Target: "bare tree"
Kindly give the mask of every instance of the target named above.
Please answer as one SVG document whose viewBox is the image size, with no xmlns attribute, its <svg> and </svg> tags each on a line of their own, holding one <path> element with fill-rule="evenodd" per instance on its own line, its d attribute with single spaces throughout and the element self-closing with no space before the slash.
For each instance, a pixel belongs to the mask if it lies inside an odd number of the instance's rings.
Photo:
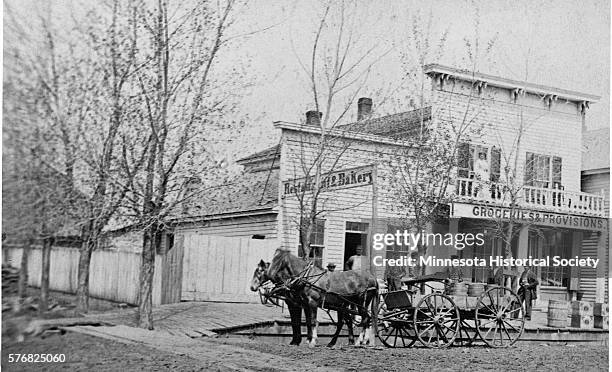
<svg viewBox="0 0 612 372">
<path fill-rule="evenodd" d="M 465 143 L 478 137 L 482 129 L 482 125 L 477 118 L 486 110 L 487 103 L 479 87 L 473 85 L 467 94 L 466 103 L 460 106 L 449 100 L 442 100 L 436 97 L 434 84 L 445 85 L 445 79 L 429 81 L 425 73 L 426 64 L 441 60 L 444 53 L 448 30 L 443 30 L 438 37 L 434 36 L 432 27 L 433 13 L 423 16 L 418 12 L 412 16 L 411 25 L 405 38 L 406 44 L 403 48 L 402 57 L 406 80 L 404 86 L 411 106 L 415 109 L 409 134 L 403 133 L 401 140 L 403 144 L 395 157 L 390 161 L 391 175 L 394 187 L 389 190 L 395 197 L 404 216 L 402 220 L 404 227 L 420 233 L 433 223 L 448 215 L 448 206 L 455 198 L 454 184 L 462 154 L 460 150 Z M 469 60 L 470 70 L 474 72 L 478 61 L 482 58 L 478 31 L 479 19 L 477 10 L 474 17 L 476 34 L 474 40 L 465 39 L 466 49 Z M 426 255 L 427 247 L 419 240 L 417 248 L 418 255 Z M 484 53 L 484 58 L 491 53 L 495 40 L 495 36 L 488 43 Z M 421 267 L 422 275 L 426 267 Z"/>
<path fill-rule="evenodd" d="M 38 137 L 22 131 L 15 139 L 47 168 L 52 170 L 63 180 L 69 196 L 64 202 L 70 212 L 73 228 L 79 229 L 82 243 L 79 265 L 77 296 L 77 310 L 87 312 L 89 292 L 89 269 L 92 251 L 96 248 L 105 228 L 115 215 L 128 189 L 130 179 L 142 162 L 125 123 L 132 120 L 129 78 L 135 70 L 135 56 L 137 45 L 134 17 L 137 4 L 132 1 L 125 4 L 114 0 L 105 9 L 90 8 L 84 17 L 88 21 L 60 30 L 68 33 L 70 37 L 58 37 L 60 31 L 51 22 L 52 16 L 51 7 L 32 30 L 27 31 L 16 22 L 16 37 L 21 37 L 13 52 L 12 78 L 21 78 L 15 86 L 28 104 L 23 108 L 9 110 L 16 123 L 31 119 L 40 131 Z M 48 251 L 46 247 L 43 278 L 48 279 Z M 32 138 L 39 139 L 32 145 Z M 46 174 L 39 166 L 40 174 Z"/>
<path fill-rule="evenodd" d="M 213 161 L 213 155 L 204 144 L 213 137 L 212 132 L 216 129 L 232 127 L 235 123 L 225 121 L 220 115 L 232 111 L 234 103 L 231 90 L 240 79 L 239 71 L 223 90 L 220 86 L 217 62 L 222 51 L 230 46 L 230 38 L 227 32 L 235 20 L 234 15 L 239 4 L 236 0 L 228 0 L 218 4 L 194 2 L 173 4 L 161 0 L 151 7 L 145 6 L 140 9 L 138 22 L 150 42 L 141 57 L 144 68 L 138 72 L 138 94 L 141 99 L 142 120 L 146 123 L 145 133 L 149 137 L 143 174 L 133 186 L 132 201 L 141 205 L 133 204 L 144 232 L 140 278 L 139 303 L 139 327 L 153 329 L 152 308 L 152 289 L 154 272 L 155 254 L 160 251 L 165 222 L 170 213 L 188 196 L 181 192 L 185 181 L 212 175 L 219 163 Z"/>
<path fill-rule="evenodd" d="M 307 62 L 296 53 L 297 59 L 307 81 L 309 94 L 312 98 L 310 120 L 304 125 L 316 128 L 314 133 L 300 133 L 297 157 L 300 169 L 294 169 L 294 187 L 300 213 L 299 221 L 294 221 L 299 230 L 301 253 L 305 258 L 311 256 L 311 242 L 318 215 L 334 210 L 323 195 L 327 187 L 327 177 L 346 162 L 345 156 L 354 141 L 345 136 L 352 128 L 341 125 L 348 116 L 349 109 L 353 107 L 368 80 L 372 67 L 389 52 L 378 45 L 363 46 L 359 29 L 359 22 L 363 20 L 358 13 L 356 3 L 347 1 L 335 2 L 328 1 L 323 4 L 319 15 Z M 307 185 L 302 187 L 297 184 Z"/>
</svg>

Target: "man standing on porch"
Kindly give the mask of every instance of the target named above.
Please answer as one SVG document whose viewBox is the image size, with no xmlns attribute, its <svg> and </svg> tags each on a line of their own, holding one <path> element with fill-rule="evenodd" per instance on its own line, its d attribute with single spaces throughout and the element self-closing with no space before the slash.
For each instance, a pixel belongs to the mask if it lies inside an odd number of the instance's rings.
<svg viewBox="0 0 612 372">
<path fill-rule="evenodd" d="M 525 302 L 525 320 L 531 320 L 532 301 L 535 301 L 537 298 L 537 286 L 540 284 L 534 272 L 530 266 L 525 266 L 524 270 L 520 278 L 520 287 L 518 293 L 520 299 Z"/>
</svg>

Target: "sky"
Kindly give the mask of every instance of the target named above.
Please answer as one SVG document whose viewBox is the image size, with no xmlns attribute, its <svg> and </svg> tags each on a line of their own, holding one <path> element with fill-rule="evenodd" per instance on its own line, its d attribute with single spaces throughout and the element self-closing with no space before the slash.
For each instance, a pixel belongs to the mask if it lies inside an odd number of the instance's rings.
<svg viewBox="0 0 612 372">
<path fill-rule="evenodd" d="M 591 106 L 586 119 L 588 129 L 609 126 L 610 100 L 610 4 L 605 0 L 573 1 L 563 0 L 523 1 L 459 1 L 455 0 L 411 1 L 380 0 L 375 2 L 360 2 L 367 14 L 358 27 L 364 38 L 364 44 L 376 44 L 391 48 L 391 52 L 374 66 L 371 92 L 382 81 L 398 80 L 403 72 L 400 55 L 406 33 L 410 32 L 410 16 L 418 11 L 424 17 L 433 11 L 432 35 L 439 35 L 447 28 L 448 36 L 443 57 L 439 63 L 461 68 L 466 67 L 465 39 L 476 40 L 474 20 L 479 19 L 478 35 L 481 45 L 494 38 L 495 43 L 487 62 L 479 63 L 479 71 L 511 79 L 524 80 L 526 75 L 529 82 L 601 96 L 601 100 Z M 304 74 L 299 65 L 298 57 L 307 57 L 317 19 L 318 1 L 286 2 L 260 0 L 254 4 L 249 15 L 263 24 L 276 24 L 273 28 L 250 38 L 246 53 L 251 59 L 250 71 L 257 77 L 258 82 L 244 101 L 244 108 L 255 115 L 253 126 L 261 129 L 266 137 L 273 121 L 300 121 L 312 100 Z M 474 8 L 479 8 L 479 17 L 475 16 Z M 372 97 L 376 106 L 376 97 Z M 396 108 L 403 111 L 401 105 Z"/>
<path fill-rule="evenodd" d="M 410 47 L 405 43 L 411 32 L 411 17 L 417 14 L 424 23 L 432 13 L 431 31 L 432 39 L 437 39 L 444 31 L 448 33 L 443 55 L 439 60 L 431 61 L 459 68 L 466 68 L 466 37 L 473 45 L 478 39 L 482 51 L 490 40 L 496 40 L 488 57 L 479 59 L 478 71 L 508 78 L 601 96 L 601 101 L 592 105 L 587 114 L 587 128 L 608 127 L 610 110 L 610 3 L 606 0 L 540 0 L 482 0 L 380 0 L 374 1 L 356 0 L 356 12 L 351 17 L 352 25 L 359 38 L 358 48 L 374 47 L 379 55 L 360 93 L 373 98 L 375 108 L 380 104 L 379 93 L 406 75 L 401 56 Z M 243 97 L 238 113 L 249 113 L 248 122 L 239 141 L 242 154 L 246 155 L 277 143 L 279 132 L 273 128 L 273 121 L 301 121 L 306 110 L 313 108 L 307 77 L 299 64 L 308 58 L 324 0 L 251 0 L 247 8 L 242 8 L 232 32 L 238 35 L 259 31 L 241 39 L 237 46 L 223 55 L 223 65 L 241 64 L 247 66 L 247 77 L 253 83 L 237 94 Z M 78 13 L 79 0 L 63 0 L 49 3 L 59 23 L 70 11 Z M 383 113 L 405 111 L 409 109 L 405 92 L 386 92 L 396 96 L 394 105 Z M 14 1 L 7 2 L 27 17 L 39 7 L 35 1 Z M 474 21 L 478 19 L 478 32 Z"/>
</svg>

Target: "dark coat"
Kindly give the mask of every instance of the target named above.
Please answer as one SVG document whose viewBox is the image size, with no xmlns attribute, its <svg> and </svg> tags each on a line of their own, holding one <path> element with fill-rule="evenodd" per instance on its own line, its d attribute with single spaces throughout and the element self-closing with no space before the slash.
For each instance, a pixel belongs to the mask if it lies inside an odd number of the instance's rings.
<svg viewBox="0 0 612 372">
<path fill-rule="evenodd" d="M 537 287 L 539 283 L 535 274 L 532 270 L 528 268 L 528 269 L 524 270 L 521 275 L 519 283 L 520 287 L 518 291 L 519 296 L 523 295 L 524 291 L 529 290 L 531 295 L 531 299 L 533 300 L 537 299 Z M 527 282 L 527 285 L 523 285 L 524 282 Z"/>
</svg>

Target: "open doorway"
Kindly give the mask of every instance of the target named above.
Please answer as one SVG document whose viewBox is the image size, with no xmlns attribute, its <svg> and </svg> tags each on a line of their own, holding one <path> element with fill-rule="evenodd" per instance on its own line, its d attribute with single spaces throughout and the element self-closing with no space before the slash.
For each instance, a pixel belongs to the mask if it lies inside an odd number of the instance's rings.
<svg viewBox="0 0 612 372">
<path fill-rule="evenodd" d="M 366 256 L 368 245 L 368 223 L 354 222 L 346 222 L 344 253 L 343 263 L 345 264 L 348 259 L 352 256 L 358 255 L 359 256 Z"/>
</svg>

